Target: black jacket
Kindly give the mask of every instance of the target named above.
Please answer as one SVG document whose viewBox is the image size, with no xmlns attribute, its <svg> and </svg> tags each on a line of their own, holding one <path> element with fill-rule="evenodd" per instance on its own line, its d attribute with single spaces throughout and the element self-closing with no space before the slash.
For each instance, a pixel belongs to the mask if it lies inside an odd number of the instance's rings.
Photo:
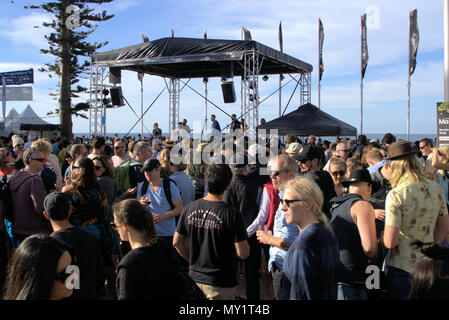
<svg viewBox="0 0 449 320">
<path fill-rule="evenodd" d="M 232 182 L 226 193 L 225 202 L 230 206 L 237 210 L 241 213 L 244 226 L 246 228 L 252 223 L 257 216 L 259 210 L 258 205 L 258 201 L 260 189 L 257 183 L 254 179 L 250 179 L 248 176 L 240 175 L 234 175 Z"/>
</svg>

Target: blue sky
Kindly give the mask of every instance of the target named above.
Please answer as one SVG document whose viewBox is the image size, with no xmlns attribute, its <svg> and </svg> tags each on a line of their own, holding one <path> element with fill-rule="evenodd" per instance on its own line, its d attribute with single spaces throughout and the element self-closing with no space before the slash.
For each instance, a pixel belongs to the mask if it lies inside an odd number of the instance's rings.
<svg viewBox="0 0 449 320">
<path fill-rule="evenodd" d="M 312 103 L 317 105 L 317 81 L 318 17 L 322 20 L 325 31 L 323 57 L 325 69 L 321 83 L 321 104 L 322 110 L 360 129 L 360 15 L 368 13 L 368 39 L 369 61 L 364 80 L 364 110 L 363 133 L 407 133 L 408 16 L 410 11 L 417 8 L 420 39 L 416 70 L 411 79 L 411 133 L 436 134 L 436 103 L 444 99 L 444 79 L 443 0 L 422 1 L 414 0 L 378 1 L 350 0 L 338 1 L 324 0 L 244 1 L 230 0 L 223 2 L 201 0 L 177 1 L 116 0 L 110 4 L 98 6 L 98 10 L 105 10 L 116 15 L 113 19 L 102 23 L 89 39 L 93 41 L 109 41 L 101 52 L 139 43 L 142 32 L 152 40 L 170 36 L 172 27 L 178 37 L 201 37 L 206 29 L 210 39 L 240 39 L 242 25 L 250 30 L 253 39 L 278 50 L 278 24 L 282 21 L 284 44 L 284 52 L 313 65 L 312 82 Z M 37 71 L 40 66 L 53 60 L 51 56 L 40 54 L 38 49 L 46 47 L 45 28 L 32 28 L 50 18 L 42 11 L 20 9 L 24 4 L 44 2 L 40 0 L 15 0 L 16 5 L 4 0 L 0 4 L 0 72 L 35 68 L 34 102 L 8 102 L 7 113 L 12 106 L 20 113 L 29 103 L 38 115 L 43 116 L 57 107 L 57 101 L 48 95 L 56 88 L 56 81 Z M 204 100 L 186 87 L 181 93 L 180 119 L 186 118 L 191 125 L 204 122 Z M 129 108 L 124 107 L 107 111 L 107 132 L 128 132 L 137 119 Z M 168 131 L 168 95 L 165 91 L 143 119 L 148 129 L 157 121 L 164 131 Z M 237 103 L 224 105 L 219 79 L 210 79 L 208 87 L 210 99 L 229 113 L 240 114 L 240 82 L 235 77 Z M 140 84 L 135 73 L 122 71 L 123 95 L 140 115 Z M 144 79 L 144 105 L 148 106 L 165 86 L 162 78 L 146 75 Z M 259 106 L 259 116 L 269 120 L 278 117 L 278 95 L 276 94 Z M 262 99 L 278 88 L 278 76 L 273 76 L 266 82 L 261 82 L 260 95 Z M 89 132 L 89 120 L 73 117 L 73 132 Z M 228 123 L 228 116 L 210 105 L 208 113 L 215 113 L 222 127 Z M 292 82 L 282 90 L 283 109 L 295 87 Z M 193 79 L 189 84 L 201 93 L 205 89 L 200 79 Z M 293 111 L 299 104 L 299 95 L 295 94 L 286 112 Z M 50 123 L 58 123 L 58 117 L 46 118 Z M 132 131 L 140 132 L 140 124 Z M 82 82 L 88 87 L 88 78 Z"/>
</svg>

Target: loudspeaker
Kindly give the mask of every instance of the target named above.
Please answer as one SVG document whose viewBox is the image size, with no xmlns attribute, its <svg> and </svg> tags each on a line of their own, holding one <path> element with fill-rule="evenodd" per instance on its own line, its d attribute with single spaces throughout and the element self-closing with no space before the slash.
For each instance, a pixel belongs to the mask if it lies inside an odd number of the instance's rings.
<svg viewBox="0 0 449 320">
<path fill-rule="evenodd" d="M 236 98 L 233 81 L 229 81 L 225 83 L 223 83 L 221 84 L 224 102 L 225 103 L 232 103 L 236 102 Z"/>
<path fill-rule="evenodd" d="M 233 73 L 233 61 L 225 61 L 220 63 L 220 74 L 221 78 L 233 78 L 234 74 Z"/>
<path fill-rule="evenodd" d="M 123 106 L 124 104 L 124 100 L 122 94 L 122 88 L 120 87 L 114 87 L 109 89 L 111 97 L 112 105 L 117 106 Z"/>
<path fill-rule="evenodd" d="M 116 67 L 111 67 L 109 70 L 109 83 L 115 84 L 120 83 L 121 83 L 121 69 Z"/>
</svg>

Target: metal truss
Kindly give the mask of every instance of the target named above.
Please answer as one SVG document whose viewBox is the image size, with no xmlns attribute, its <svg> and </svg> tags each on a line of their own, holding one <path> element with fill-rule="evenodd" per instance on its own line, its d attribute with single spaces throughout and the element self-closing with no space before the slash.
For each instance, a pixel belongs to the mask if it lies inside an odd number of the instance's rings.
<svg viewBox="0 0 449 320">
<path fill-rule="evenodd" d="M 245 126 L 250 130 L 255 130 L 258 124 L 258 113 L 259 99 L 258 80 L 259 72 L 263 62 L 263 57 L 260 59 L 259 55 L 253 50 L 244 54 L 243 65 L 243 74 L 241 82 L 241 111 L 242 115 L 241 117 L 245 122 Z"/>
<path fill-rule="evenodd" d="M 101 135 L 106 136 L 106 108 L 103 102 L 103 89 L 114 87 L 111 85 L 105 84 L 105 81 L 109 75 L 108 67 L 91 63 L 90 74 L 90 91 L 89 106 L 90 104 L 89 113 L 89 136 L 95 135 L 93 136 Z"/>
<path fill-rule="evenodd" d="M 302 73 L 299 80 L 300 84 L 300 105 L 302 105 L 307 103 L 311 103 L 311 73 Z"/>
<path fill-rule="evenodd" d="M 180 79 L 176 78 L 170 78 L 169 87 L 168 85 L 169 95 L 169 131 L 170 133 L 176 129 L 179 122 L 180 97 L 180 91 L 181 93 L 180 84 Z"/>
</svg>

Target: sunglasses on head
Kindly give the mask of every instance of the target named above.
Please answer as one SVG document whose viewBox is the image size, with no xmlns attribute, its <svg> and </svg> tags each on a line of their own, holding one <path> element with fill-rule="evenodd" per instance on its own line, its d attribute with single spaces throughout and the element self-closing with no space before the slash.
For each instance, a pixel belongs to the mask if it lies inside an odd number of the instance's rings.
<svg viewBox="0 0 449 320">
<path fill-rule="evenodd" d="M 280 199 L 281 206 L 282 205 L 284 205 L 284 202 L 286 204 L 287 208 L 290 208 L 290 204 L 297 202 L 305 201 L 306 200 L 298 199 L 291 199 L 293 200 L 285 199 Z"/>
</svg>

